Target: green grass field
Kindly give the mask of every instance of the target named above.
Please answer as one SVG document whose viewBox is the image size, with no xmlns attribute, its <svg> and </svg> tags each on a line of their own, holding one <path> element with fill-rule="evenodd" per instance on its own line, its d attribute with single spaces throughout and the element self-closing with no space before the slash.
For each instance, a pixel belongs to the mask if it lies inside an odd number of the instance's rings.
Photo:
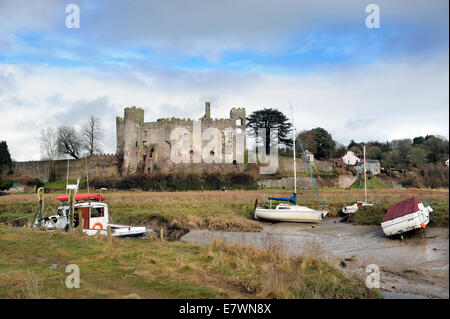
<svg viewBox="0 0 450 319">
<path fill-rule="evenodd" d="M 13 225 L 26 225 L 32 216 L 6 225 L 0 225 L 0 298 L 219 298 L 380 298 L 378 291 L 367 290 L 360 278 L 345 276 L 341 271 L 312 254 L 290 259 L 276 241 L 269 250 L 265 251 L 233 245 L 228 247 L 222 243 L 200 246 L 177 241 L 147 241 L 135 239 L 109 239 L 105 237 L 88 237 L 77 232 L 71 233 L 49 232 L 9 227 Z M 288 196 L 292 192 L 288 190 L 260 190 L 219 192 L 215 191 L 165 192 L 110 192 L 106 194 L 113 221 L 117 223 L 150 225 L 155 217 L 168 228 L 204 229 L 242 231 L 258 231 L 261 227 L 259 222 L 253 220 L 253 205 L 256 198 L 261 202 L 267 201 L 267 196 Z M 379 190 L 376 196 L 383 204 L 381 209 L 392 203 L 414 196 L 430 203 L 436 212 L 430 225 L 448 225 L 448 190 Z M 37 206 L 37 198 L 35 194 L 0 195 L 0 223 L 34 213 Z M 363 190 L 328 190 L 320 193 L 333 215 L 342 207 L 362 198 Z M 82 289 L 67 289 L 64 284 L 65 276 L 65 266 L 72 263 L 80 265 Z M 375 212 L 361 212 L 352 216 L 352 223 L 378 223 L 382 214 L 382 209 Z M 298 200 L 302 205 L 315 206 L 317 202 L 315 191 L 299 191 Z M 45 206 L 57 208 L 56 193 L 45 194 Z"/>
<path fill-rule="evenodd" d="M 252 248 L 245 248 L 237 245 L 227 246 L 219 242 L 206 246 L 201 246 L 180 242 L 169 242 L 156 240 L 124 239 L 109 238 L 105 236 L 89 237 L 77 231 L 71 233 L 53 232 L 0 226 L 0 298 L 381 298 L 379 291 L 366 289 L 361 278 L 346 276 L 338 269 L 312 255 L 292 258 L 274 245 L 271 250 L 263 251 Z M 65 285 L 66 274 L 65 269 L 68 264 L 75 264 L 80 267 L 80 289 L 68 289 Z"/>
<path fill-rule="evenodd" d="M 384 189 L 390 189 L 391 187 L 379 178 L 378 178 L 374 176 L 373 179 L 373 186 L 375 190 Z M 361 183 L 359 183 L 358 178 L 350 187 L 350 189 L 364 189 L 364 179 L 362 176 Z M 371 178 L 367 177 L 367 188 L 369 192 L 372 192 L 372 183 Z"/>
</svg>

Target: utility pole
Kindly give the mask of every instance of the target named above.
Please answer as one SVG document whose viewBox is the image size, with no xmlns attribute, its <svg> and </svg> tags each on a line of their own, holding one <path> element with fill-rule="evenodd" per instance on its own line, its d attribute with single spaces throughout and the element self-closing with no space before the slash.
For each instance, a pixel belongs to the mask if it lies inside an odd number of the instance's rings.
<svg viewBox="0 0 450 319">
<path fill-rule="evenodd" d="M 367 163 L 366 160 L 367 162 L 366 155 L 366 149 L 364 144 L 363 149 L 364 165 L 364 178 L 365 194 L 365 203 L 367 203 L 367 193 L 366 176 Z"/>
</svg>

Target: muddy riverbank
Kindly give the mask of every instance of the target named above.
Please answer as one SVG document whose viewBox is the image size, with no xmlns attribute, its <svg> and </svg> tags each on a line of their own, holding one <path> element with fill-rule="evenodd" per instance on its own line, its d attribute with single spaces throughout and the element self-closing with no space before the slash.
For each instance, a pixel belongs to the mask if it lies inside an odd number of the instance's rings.
<svg viewBox="0 0 450 319">
<path fill-rule="evenodd" d="M 340 268 L 347 273 L 357 273 L 365 276 L 366 265 L 375 264 L 380 268 L 380 281 L 383 292 L 386 298 L 449 298 L 449 229 L 441 227 L 428 228 L 425 232 L 425 238 L 421 232 L 407 237 L 403 240 L 386 238 L 379 226 L 351 225 L 339 222 L 340 218 L 330 218 L 320 224 L 315 225 L 307 224 L 281 223 L 262 223 L 263 227 L 262 232 L 228 232 L 201 230 L 193 230 L 181 237 L 181 241 L 206 245 L 216 240 L 223 240 L 230 244 L 237 243 L 248 246 L 254 246 L 261 249 L 267 248 L 268 238 L 275 239 L 290 255 L 301 255 L 305 253 L 315 253 Z"/>
</svg>

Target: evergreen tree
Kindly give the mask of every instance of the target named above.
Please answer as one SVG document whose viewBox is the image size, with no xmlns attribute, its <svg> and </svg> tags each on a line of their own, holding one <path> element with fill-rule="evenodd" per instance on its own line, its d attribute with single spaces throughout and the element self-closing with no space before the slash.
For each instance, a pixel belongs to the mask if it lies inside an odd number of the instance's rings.
<svg viewBox="0 0 450 319">
<path fill-rule="evenodd" d="M 12 173 L 12 162 L 11 158 L 6 141 L 1 141 L 0 144 L 0 190 L 8 189 L 12 186 L 12 182 L 6 179 L 7 175 Z"/>
<path fill-rule="evenodd" d="M 251 135 L 258 138 L 258 129 L 265 128 L 265 140 L 264 147 L 265 145 L 266 154 L 270 154 L 270 140 L 270 129 L 278 129 L 278 143 L 283 144 L 287 146 L 292 146 L 292 141 L 289 135 L 292 129 L 292 125 L 287 117 L 281 112 L 277 110 L 272 108 L 268 109 L 264 108 L 266 109 L 256 111 L 251 114 L 247 119 L 247 127 L 254 129 L 254 135 Z"/>
<path fill-rule="evenodd" d="M 317 144 L 317 152 L 315 155 L 316 158 L 320 160 L 326 160 L 330 158 L 331 158 L 334 153 L 336 145 L 336 143 L 333 139 L 331 135 L 324 129 L 319 127 L 311 130 L 311 132 Z"/>
<path fill-rule="evenodd" d="M 12 164 L 12 162 L 8 147 L 6 141 L 1 141 L 0 144 L 0 168 L 2 175 L 4 171 L 9 172 L 11 172 Z"/>
</svg>

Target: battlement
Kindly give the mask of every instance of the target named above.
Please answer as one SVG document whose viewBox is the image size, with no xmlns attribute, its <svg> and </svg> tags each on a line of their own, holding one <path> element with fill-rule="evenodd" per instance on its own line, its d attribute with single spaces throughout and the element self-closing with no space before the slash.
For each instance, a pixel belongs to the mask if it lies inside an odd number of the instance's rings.
<svg viewBox="0 0 450 319">
<path fill-rule="evenodd" d="M 124 118 L 117 117 L 116 122 L 117 152 L 120 162 L 123 163 L 122 170 L 122 175 L 134 174 L 140 172 L 146 174 L 151 172 L 154 166 L 159 169 L 171 169 L 170 153 L 173 141 L 171 135 L 172 129 L 178 127 L 183 127 L 193 134 L 193 124 L 195 120 L 191 118 L 160 118 L 155 121 L 148 122 L 144 122 L 144 110 L 135 106 L 125 108 L 124 113 Z M 239 128 L 242 129 L 245 124 L 245 108 L 233 108 L 231 109 L 229 118 L 211 118 L 211 102 L 205 102 L 205 114 L 200 118 L 202 130 L 209 128 L 216 128 L 220 130 Z"/>
<path fill-rule="evenodd" d="M 246 117 L 246 113 L 245 108 L 241 108 L 235 107 L 231 109 L 230 114 L 230 118 L 236 119 L 234 118 L 240 118 L 245 121 Z"/>
<path fill-rule="evenodd" d="M 171 123 L 188 122 L 192 122 L 193 120 L 194 119 L 186 118 L 177 118 L 174 117 L 170 118 L 163 118 L 157 119 L 157 121 L 156 122 L 152 122 L 146 123 L 144 124 L 159 123 L 163 123 L 167 122 Z"/>
<path fill-rule="evenodd" d="M 132 107 L 126 107 L 124 110 L 124 120 L 130 120 L 132 121 L 140 124 L 144 122 L 144 109 L 134 106 Z"/>
<path fill-rule="evenodd" d="M 88 159 L 92 157 L 95 158 L 112 158 L 117 156 L 116 154 L 108 153 L 106 154 L 95 154 L 88 157 Z"/>
</svg>

